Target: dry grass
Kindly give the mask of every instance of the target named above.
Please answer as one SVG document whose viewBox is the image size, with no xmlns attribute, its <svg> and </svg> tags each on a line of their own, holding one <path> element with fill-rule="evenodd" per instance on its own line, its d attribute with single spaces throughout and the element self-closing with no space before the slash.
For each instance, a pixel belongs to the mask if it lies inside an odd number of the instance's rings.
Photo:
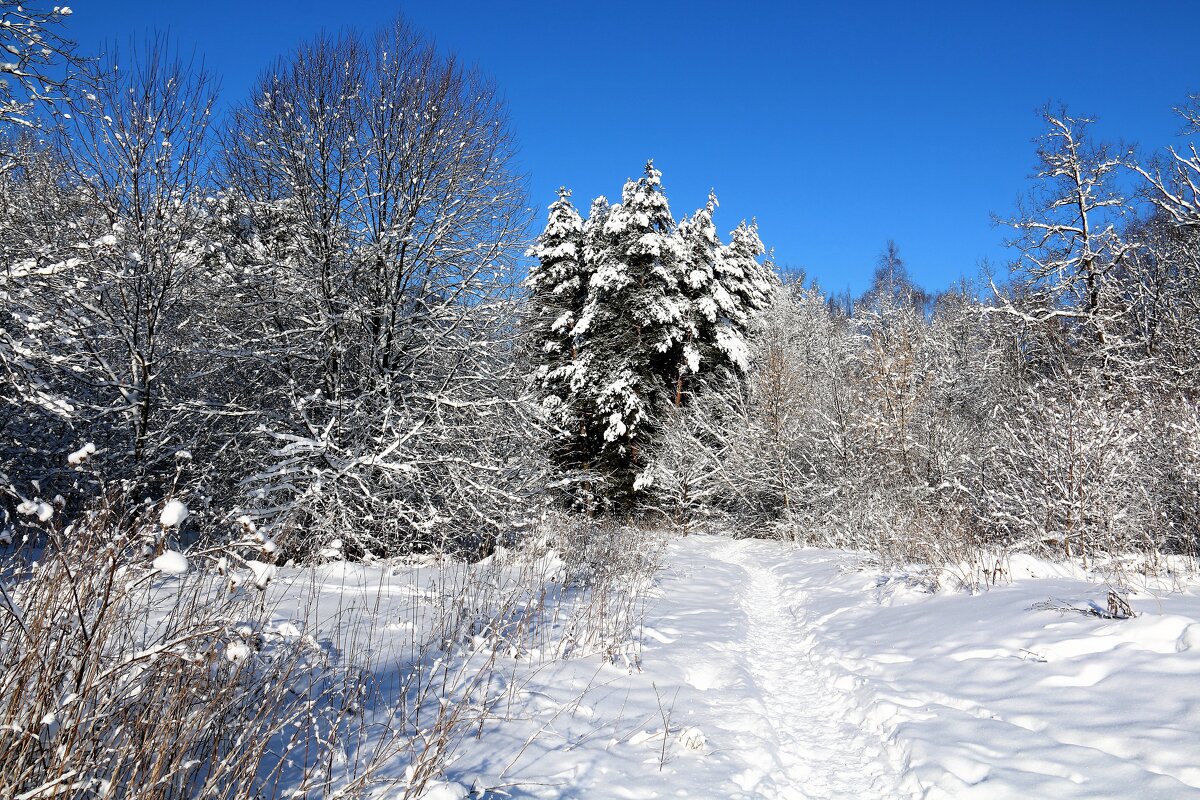
<svg viewBox="0 0 1200 800">
<path fill-rule="evenodd" d="M 230 580 L 234 565 L 256 556 L 254 539 L 188 554 L 193 567 L 185 576 L 167 577 L 151 568 L 152 557 L 162 548 L 161 528 L 104 503 L 71 528 L 51 531 L 37 561 L 10 562 L 3 574 L 0 602 L 0 797 L 24 800 L 39 798 L 356 798 L 383 791 L 390 797 L 413 798 L 445 770 L 463 736 L 512 711 L 523 665 L 571 655 L 600 653 L 636 668 L 641 616 L 660 551 L 637 530 L 564 519 L 550 521 L 532 544 L 473 565 L 444 561 L 403 567 L 405 581 L 419 589 L 406 607 L 405 633 L 396 635 L 396 606 L 383 604 L 394 586 L 358 587 L 365 602 L 338 601 L 332 613 L 316 570 L 290 570 L 291 586 Z M 371 573 L 386 582 L 392 572 L 382 567 Z M 202 567 L 222 560 L 227 574 Z"/>
</svg>

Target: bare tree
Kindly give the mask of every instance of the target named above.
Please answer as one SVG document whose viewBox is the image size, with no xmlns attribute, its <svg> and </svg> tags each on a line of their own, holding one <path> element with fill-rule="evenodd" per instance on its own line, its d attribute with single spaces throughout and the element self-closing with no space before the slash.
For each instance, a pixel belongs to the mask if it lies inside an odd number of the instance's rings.
<svg viewBox="0 0 1200 800">
<path fill-rule="evenodd" d="M 56 175 L 39 181 L 57 199 L 37 205 L 58 218 L 31 231 L 42 238 L 5 279 L 23 322 L 19 345 L 29 372 L 62 396 L 61 406 L 77 424 L 76 436 L 93 437 L 108 457 L 132 459 L 139 470 L 182 446 L 174 426 L 179 404 L 189 400 L 179 389 L 188 382 L 186 355 L 194 345 L 189 327 L 204 311 L 197 299 L 204 283 L 201 271 L 207 246 L 198 235 L 206 190 L 207 134 L 215 91 L 206 72 L 178 58 L 164 38 L 153 38 L 125 58 L 117 49 L 90 67 L 94 88 L 85 111 L 63 119 L 56 132 L 55 148 L 42 156 Z"/>
<path fill-rule="evenodd" d="M 1129 405 L 1116 405 L 1101 388 L 1042 385 L 1031 390 L 1006 417 L 985 464 L 989 479 L 981 486 L 982 509 L 1003 546 L 1015 550 L 1049 552 L 1059 547 L 1063 556 L 1088 558 L 1098 553 L 1122 552 L 1143 544 L 1148 522 L 1150 480 L 1140 459 L 1138 444 L 1142 427 L 1139 411 Z"/>
<path fill-rule="evenodd" d="M 62 372 L 53 365 L 53 352 L 46 348 L 55 342 L 37 310 L 54 301 L 56 295 L 40 293 L 56 280 L 53 271 L 78 240 L 73 224 L 85 213 L 78 193 L 62 176 L 65 170 L 56 153 L 31 136 L 23 136 L 17 143 L 17 159 L 13 168 L 0 173 L 0 305 L 5 311 L 0 317 L 0 493 L 16 501 L 31 488 L 30 480 L 41 480 L 48 486 L 57 485 L 56 475 L 67 470 L 61 454 L 75 450 L 78 444 L 71 444 L 79 416 Z"/>
<path fill-rule="evenodd" d="M 38 107 L 43 106 L 55 115 L 65 113 L 69 106 L 67 88 L 82 63 L 75 54 L 75 45 L 58 30 L 72 12 L 68 6 L 54 6 L 48 9 L 43 2 L 20 0 L 0 0 L 0 48 L 4 51 L 0 66 L 0 126 L 29 129 L 39 125 Z M 7 146 L 0 149 L 0 168 L 9 169 L 15 162 L 15 153 Z"/>
<path fill-rule="evenodd" d="M 910 306 L 920 311 L 932 300 L 928 294 L 914 283 L 907 270 L 905 262 L 900 255 L 899 248 L 895 241 L 889 239 L 884 250 L 880 255 L 872 279 L 872 284 L 858 304 L 864 307 L 877 307 L 883 304 L 900 307 Z"/>
<path fill-rule="evenodd" d="M 1043 114 L 1047 127 L 1038 150 L 1037 184 L 1032 197 L 1032 207 L 1020 209 L 1020 216 L 1009 224 L 1021 234 L 1015 243 L 1022 255 L 1014 267 L 1018 281 L 1038 293 L 1037 309 L 1025 309 L 1031 321 L 1053 319 L 1076 322 L 1084 336 L 1102 347 L 1106 344 L 1106 330 L 1124 309 L 1109 302 L 1110 274 L 1136 250 L 1136 244 L 1126 241 L 1118 232 L 1117 223 L 1127 210 L 1127 203 L 1112 184 L 1127 154 L 1114 154 L 1109 146 L 1092 144 L 1086 137 L 1090 119 L 1067 116 L 1065 109 L 1054 113 L 1047 109 Z M 1004 307 L 1015 310 L 1010 302 Z"/>
<path fill-rule="evenodd" d="M 1151 202 L 1178 225 L 1195 228 L 1200 226 L 1200 154 L 1194 142 L 1188 142 L 1182 152 L 1173 147 L 1168 148 L 1169 158 L 1153 160 L 1148 167 L 1134 160 L 1130 160 L 1130 166 L 1144 178 L 1148 187 L 1148 196 Z M 1200 134 L 1200 94 L 1189 95 L 1187 102 L 1175 109 L 1184 122 L 1183 135 Z"/>
<path fill-rule="evenodd" d="M 459 538 L 490 537 L 505 527 L 506 509 L 520 504 L 537 470 L 522 470 L 517 459 L 534 408 L 523 399 L 524 378 L 514 373 L 511 270 L 523 249 L 527 216 L 523 178 L 512 168 L 513 146 L 503 106 L 493 86 L 481 74 L 439 54 L 434 47 L 399 20 L 370 42 L 355 35 L 318 38 L 268 70 L 249 101 L 236 111 L 226 139 L 226 166 L 237 290 L 262 313 L 236 322 L 238 345 L 256 363 L 255 379 L 270 415 L 265 429 L 275 444 L 271 464 L 251 477 L 252 511 L 281 525 L 328 531 L 360 530 L 356 548 L 371 551 L 437 543 L 448 528 L 457 526 Z"/>
</svg>

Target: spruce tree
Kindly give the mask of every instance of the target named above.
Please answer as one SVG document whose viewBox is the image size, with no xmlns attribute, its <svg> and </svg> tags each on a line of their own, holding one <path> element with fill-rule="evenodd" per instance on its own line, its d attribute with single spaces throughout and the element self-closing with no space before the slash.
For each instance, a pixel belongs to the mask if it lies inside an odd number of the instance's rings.
<svg viewBox="0 0 1200 800">
<path fill-rule="evenodd" d="M 767 252 L 759 236 L 756 222 L 747 223 L 743 220 L 731 234 L 731 242 L 723 248 L 716 267 L 716 281 L 720 287 L 719 296 L 728 296 L 729 302 L 722 310 L 720 320 L 711 341 L 726 363 L 741 373 L 747 369 L 746 335 L 751 318 L 770 304 L 772 294 L 778 283 L 770 261 L 758 261 Z"/>
<path fill-rule="evenodd" d="M 758 261 L 764 250 L 754 225 L 742 223 L 733 233 L 731 243 L 723 246 L 712 222 L 717 198 L 676 227 L 658 172 L 649 161 L 641 178 L 626 182 L 619 205 L 597 197 L 585 222 L 580 220 L 563 189 L 550 211 L 549 223 L 530 253 L 539 259 L 529 279 L 538 343 L 538 381 L 560 436 L 557 450 L 561 466 L 593 472 L 604 478 L 604 494 L 618 505 L 627 504 L 637 492 L 647 444 L 655 437 L 669 407 L 687 404 L 705 379 L 742 375 L 746 367 L 746 330 L 750 317 L 767 304 L 774 282 L 769 265 Z"/>
<path fill-rule="evenodd" d="M 559 189 L 558 198 L 550 207 L 547 225 L 528 253 L 538 261 L 530 270 L 527 283 L 531 313 L 536 371 L 534 377 L 541 391 L 547 416 L 557 431 L 554 454 L 561 467 L 572 468 L 583 466 L 587 460 L 580 441 L 587 414 L 577 389 L 584 380 L 584 367 L 576 331 L 586 301 L 588 279 L 583 256 L 584 224 L 570 200 L 571 192 L 564 187 Z"/>
<path fill-rule="evenodd" d="M 695 384 L 702 370 L 706 373 L 716 370 L 723 359 L 713 345 L 720 322 L 731 312 L 733 301 L 717 279 L 722 255 L 722 247 L 713 222 L 713 214 L 718 204 L 715 194 L 710 193 L 707 205 L 679 224 L 678 233 L 684 261 L 684 288 L 688 301 L 686 324 L 686 336 L 676 360 L 675 405 L 681 405 L 695 389 Z"/>
<path fill-rule="evenodd" d="M 686 336 L 685 326 L 687 301 L 683 293 L 682 253 L 659 173 L 649 161 L 643 178 L 625 183 L 621 203 L 608 210 L 601 226 L 588 223 L 593 234 L 588 243 L 590 278 L 588 301 L 584 314 L 585 338 L 598 377 L 596 403 L 601 439 L 598 465 L 609 477 L 611 495 L 620 500 L 631 495 L 645 445 L 653 435 L 653 425 L 670 398 L 669 389 L 677 378 L 676 355 Z"/>
</svg>

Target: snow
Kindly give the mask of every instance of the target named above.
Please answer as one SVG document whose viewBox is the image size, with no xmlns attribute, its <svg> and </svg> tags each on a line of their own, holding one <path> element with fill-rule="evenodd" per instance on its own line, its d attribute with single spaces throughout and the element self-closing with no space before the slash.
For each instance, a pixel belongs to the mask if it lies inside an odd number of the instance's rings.
<svg viewBox="0 0 1200 800">
<path fill-rule="evenodd" d="M 1143 590 L 1130 596 L 1137 619 L 1107 620 L 1088 615 L 1047 610 L 1044 602 L 1085 609 L 1090 601 L 1103 601 L 1109 588 L 1076 576 L 1062 577 L 1049 570 L 1013 571 L 1013 583 L 974 595 L 957 592 L 926 593 L 908 576 L 838 575 L 836 558 L 818 556 L 825 564 L 793 560 L 783 572 L 792 598 L 809 593 L 812 619 L 820 628 L 818 665 L 825 677 L 848 690 L 839 701 L 848 716 L 887 739 L 929 798 L 1108 797 L 1200 797 L 1199 745 L 1194 734 L 1200 727 L 1200 689 L 1193 677 L 1200 666 L 1200 654 L 1191 649 L 1190 637 L 1199 630 L 1200 604 L 1195 589 L 1172 593 Z"/>
<path fill-rule="evenodd" d="M 26 500 L 19 503 L 16 509 L 18 513 L 29 516 L 35 516 L 39 521 L 44 523 L 50 520 L 54 513 L 54 509 L 49 503 L 38 500 Z"/>
<path fill-rule="evenodd" d="M 1050 595 L 1078 607 L 1107 594 L 1108 587 L 1049 566 L 1024 564 L 1012 582 L 975 595 L 961 590 L 930 592 L 915 574 L 883 574 L 866 566 L 861 556 L 782 543 L 692 536 L 674 541 L 647 616 L 640 672 L 586 658 L 544 665 L 524 690 L 525 704 L 509 721 L 490 726 L 481 741 L 468 741 L 448 775 L 457 781 L 521 785 L 521 796 L 612 798 L 664 796 L 768 798 L 1200 798 L 1200 680 L 1200 594 L 1195 590 L 1130 594 L 1138 618 L 1118 621 L 1035 608 Z M 505 764 L 504 780 L 491 773 Z"/>
<path fill-rule="evenodd" d="M 251 648 L 243 642 L 235 641 L 226 645 L 224 652 L 226 659 L 232 662 L 238 662 L 243 661 L 249 658 L 252 652 Z"/>
<path fill-rule="evenodd" d="M 425 789 L 419 796 L 420 800 L 462 800 L 469 796 L 469 790 L 458 783 L 440 782 L 428 783 Z"/>
<path fill-rule="evenodd" d="M 319 558 L 326 560 L 336 560 L 344 557 L 343 550 L 343 543 L 341 539 L 334 539 L 318 552 Z"/>
<path fill-rule="evenodd" d="M 160 515 L 160 522 L 163 527 L 167 528 L 178 527 L 189 516 L 189 510 L 183 502 L 173 499 L 166 503 Z"/>
<path fill-rule="evenodd" d="M 453 749 L 443 771 L 417 795 L 432 800 L 491 794 L 541 800 L 565 798 L 709 797 L 778 800 L 872 798 L 1200 798 L 1200 591 L 1188 576 L 1101 582 L 1069 565 L 1013 557 L 1004 564 L 1008 581 L 975 593 L 953 587 L 967 566 L 947 566 L 936 592 L 930 569 L 879 570 L 864 555 L 776 542 L 693 535 L 670 540 L 663 566 L 645 603 L 639 647 L 598 646 L 575 629 L 570 603 L 551 613 L 532 643 L 493 652 L 481 636 L 437 660 L 453 674 L 472 660 L 488 665 L 490 710 Z M 229 629 L 223 658 L 241 664 L 273 637 L 309 642 L 383 668 L 407 663 L 442 605 L 473 615 L 483 611 L 471 586 L 502 587 L 519 572 L 518 587 L 527 592 L 529 575 L 558 576 L 564 564 L 552 551 L 507 572 L 511 552 L 503 549 L 476 565 L 432 558 L 362 564 L 339 561 L 305 569 L 247 561 L 243 582 L 259 581 L 271 619 L 259 630 L 244 624 Z M 384 682 L 362 711 L 366 727 L 360 753 L 370 753 L 400 698 Z M 1117 620 L 1084 613 L 1114 588 L 1125 594 L 1137 617 Z M 410 764 L 398 753 L 379 769 L 378 778 L 408 786 Z M 664 536 L 647 531 L 646 549 Z"/>
<path fill-rule="evenodd" d="M 153 568 L 163 573 L 170 575 L 180 575 L 185 574 L 188 570 L 188 560 L 182 553 L 172 550 L 167 550 L 152 561 Z"/>
<path fill-rule="evenodd" d="M 68 455 L 68 463 L 73 466 L 80 466 L 92 455 L 96 452 L 96 447 L 94 443 L 88 442 L 79 449 Z"/>
<path fill-rule="evenodd" d="M 721 538 L 693 536 L 675 541 L 647 614 L 639 672 L 589 658 L 544 665 L 524 691 L 530 702 L 519 714 L 527 720 L 496 725 L 477 746 L 469 742 L 450 776 L 461 781 L 484 771 L 483 786 L 500 783 L 486 773 L 489 762 L 509 765 L 506 776 L 529 797 L 623 798 L 665 796 L 751 798 L 889 798 L 909 796 L 883 741 L 840 716 L 834 688 L 809 674 L 812 638 L 792 609 L 778 603 L 782 585 L 768 568 L 756 563 L 745 544 Z M 520 751 L 525 726 L 546 726 L 554 732 Z"/>
<path fill-rule="evenodd" d="M 256 560 L 248 560 L 246 564 L 250 571 L 252 576 L 252 582 L 260 590 L 265 589 L 275 576 L 277 569 L 275 565 Z"/>
</svg>

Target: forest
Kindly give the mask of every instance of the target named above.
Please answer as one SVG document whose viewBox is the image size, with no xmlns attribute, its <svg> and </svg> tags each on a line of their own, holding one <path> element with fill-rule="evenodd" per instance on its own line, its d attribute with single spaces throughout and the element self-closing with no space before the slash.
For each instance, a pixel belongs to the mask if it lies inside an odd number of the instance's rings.
<svg viewBox="0 0 1200 800">
<path fill-rule="evenodd" d="M 635 669 L 643 650 L 633 640 L 668 538 L 719 533 L 859 553 L 877 567 L 958 565 L 958 585 L 976 592 L 1004 580 L 1013 558 L 1030 557 L 1123 575 L 1196 560 L 1200 522 L 1200 95 L 1179 98 L 1184 146 L 1153 153 L 1093 140 L 1089 117 L 1047 105 L 1027 198 L 1003 218 L 1012 257 L 937 293 L 915 285 L 897 242 L 882 241 L 871 288 L 860 296 L 839 295 L 773 257 L 754 220 L 722 220 L 717 195 L 679 217 L 666 198 L 671 175 L 635 163 L 616 200 L 530 197 L 502 92 L 489 77 L 401 20 L 375 33 L 319 34 L 273 62 L 246 97 L 218 99 L 218 77 L 162 34 L 94 57 L 71 44 L 71 9 L 2 0 L 0 104 L 0 730 L 0 795 L 7 797 L 367 797 L 386 782 L 404 797 L 431 797 L 457 743 L 505 702 L 489 694 L 500 652 L 591 652 Z M 304 601 L 267 600 L 339 563 L 347 574 L 410 564 L 430 601 L 401 644 L 365 665 L 346 658 L 383 623 L 358 616 L 325 636 L 302 625 Z M 362 706 L 386 710 L 395 735 L 385 747 L 371 737 Z M 357 766 L 333 768 L 335 749 Z"/>
</svg>

